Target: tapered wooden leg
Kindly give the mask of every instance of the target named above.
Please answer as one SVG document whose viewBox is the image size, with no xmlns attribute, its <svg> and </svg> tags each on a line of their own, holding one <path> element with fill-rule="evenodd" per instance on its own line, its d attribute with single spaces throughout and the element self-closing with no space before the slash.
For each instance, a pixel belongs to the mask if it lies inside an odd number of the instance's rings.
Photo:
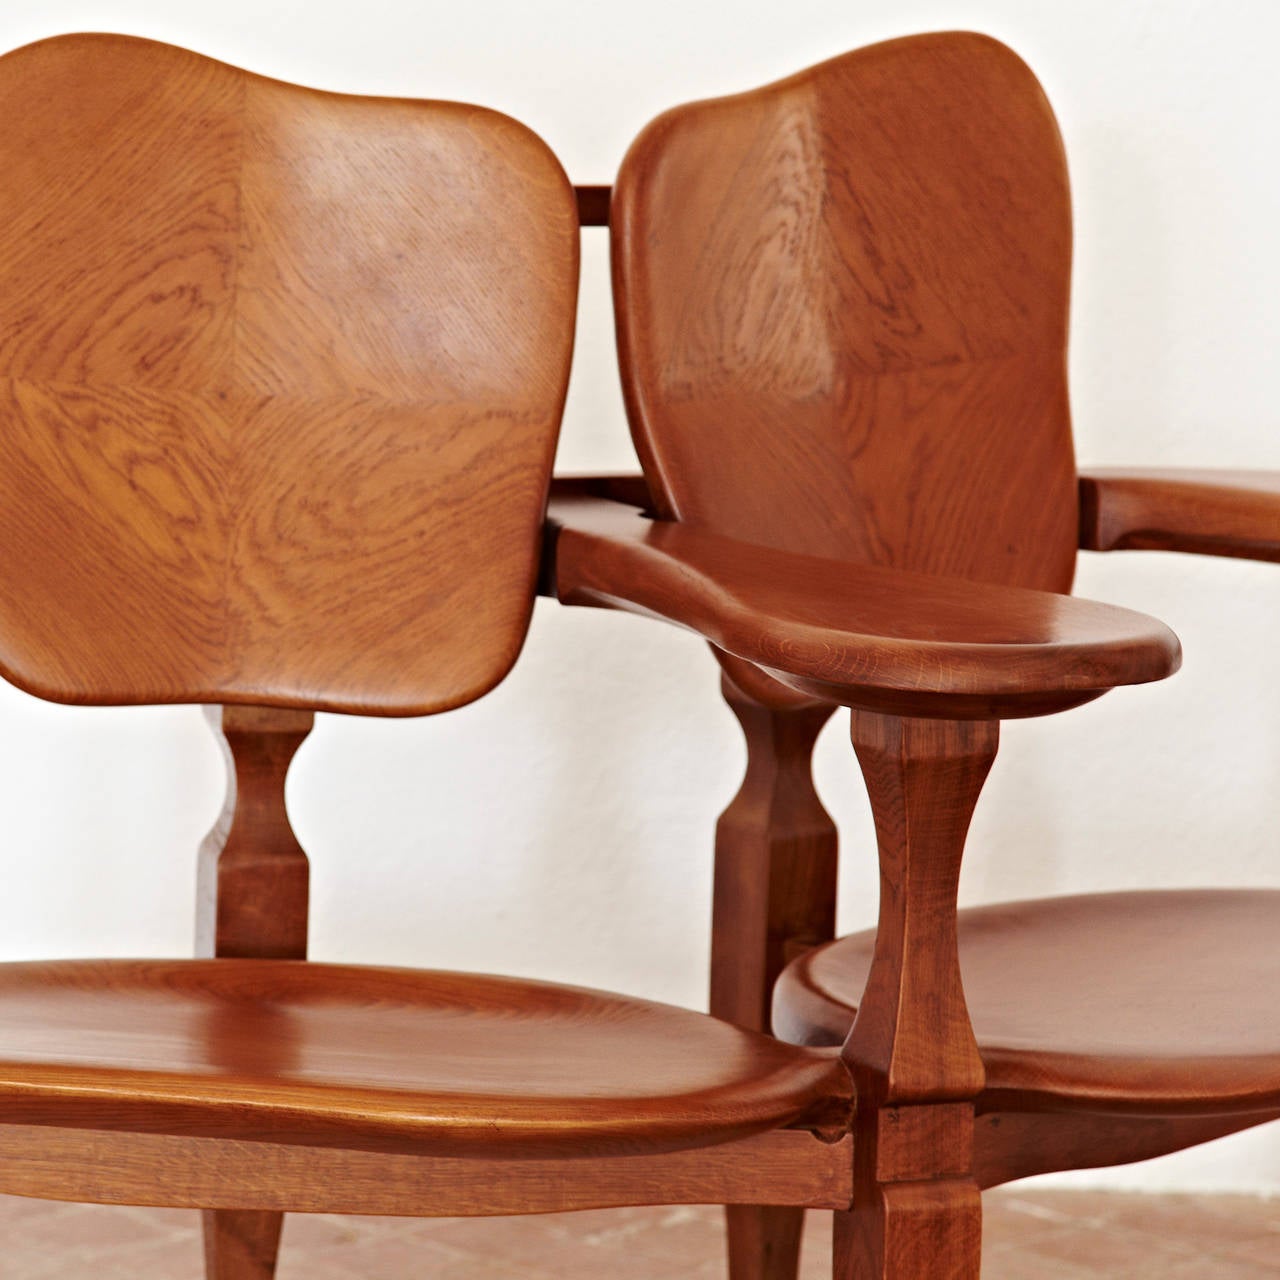
<svg viewBox="0 0 1280 1280">
<path fill-rule="evenodd" d="M 874 1202 L 834 1216 L 833 1280 L 967 1280 L 979 1277 L 981 1252 L 981 1209 L 979 1191 L 970 1180 L 891 1184 L 880 1189 Z"/>
<path fill-rule="evenodd" d="M 281 1212 L 239 1211 L 205 1211 L 202 1215 L 204 1239 L 205 1272 L 207 1280 L 270 1280 L 274 1277 L 284 1216 Z"/>
<path fill-rule="evenodd" d="M 842 1280 L 976 1280 L 980 1272 L 981 1206 L 974 1170 L 974 1100 L 983 1089 L 985 1074 L 964 1001 L 957 949 L 957 893 L 961 861 L 971 816 L 998 746 L 996 722 L 932 721 L 853 712 L 852 739 L 867 785 L 879 843 L 881 904 L 873 962 L 857 1014 L 842 1053 L 854 1077 L 857 1098 L 854 1125 L 854 1208 L 837 1216 L 835 1276 Z"/>
<path fill-rule="evenodd" d="M 749 755 L 743 785 L 717 824 L 711 955 L 711 1013 L 749 1029 L 768 1031 L 772 986 L 784 965 L 799 950 L 831 938 L 834 927 L 837 851 L 837 830 L 816 794 L 811 777 L 811 757 L 817 735 L 832 713 L 832 706 L 769 709 L 745 694 L 726 675 L 722 683 L 723 693 L 742 725 Z M 797 1272 L 803 1209 L 730 1205 L 726 1210 L 730 1280 L 793 1280 Z"/>
<path fill-rule="evenodd" d="M 200 849 L 197 894 L 197 953 L 208 956 L 302 959 L 306 956 L 309 886 L 309 863 L 290 826 L 284 802 L 284 784 L 291 760 L 314 723 L 312 713 L 253 707 L 209 708 L 209 719 L 226 755 L 229 781 L 223 811 Z M 207 1280 L 272 1280 L 275 1270 L 284 1215 L 273 1211 L 205 1211 L 202 1216 Z"/>
<path fill-rule="evenodd" d="M 729 1274 L 732 1280 L 792 1280 L 797 1275 L 804 1210 L 786 1206 L 739 1206 L 726 1206 Z"/>
</svg>

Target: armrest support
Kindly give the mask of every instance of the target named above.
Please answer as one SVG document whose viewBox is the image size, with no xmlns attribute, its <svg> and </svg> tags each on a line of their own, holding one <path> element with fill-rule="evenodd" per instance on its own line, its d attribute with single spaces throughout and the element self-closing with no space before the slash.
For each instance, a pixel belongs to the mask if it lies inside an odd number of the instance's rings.
<svg viewBox="0 0 1280 1280">
<path fill-rule="evenodd" d="M 1170 550 L 1280 562 L 1280 472 L 1183 469 L 1099 469 L 1080 474 L 1080 548 L 1091 550 L 1137 549 Z"/>
<path fill-rule="evenodd" d="M 809 557 L 738 542 L 677 523 L 648 520 L 634 508 L 588 496 L 553 498 L 549 516 L 547 585 L 563 603 L 603 606 L 657 617 L 699 633 L 712 644 L 765 670 L 790 687 L 825 700 L 875 711 L 953 719 L 1014 717 L 1043 714 L 1090 700 L 1116 685 L 1157 680 L 1175 671 L 1181 658 L 1177 639 L 1162 623 L 1137 613 L 1072 597 Z"/>
<path fill-rule="evenodd" d="M 641 473 L 591 473 L 585 474 L 553 475 L 550 487 L 550 501 L 571 497 L 592 497 L 605 499 L 650 513 L 654 510 L 646 478 Z"/>
</svg>

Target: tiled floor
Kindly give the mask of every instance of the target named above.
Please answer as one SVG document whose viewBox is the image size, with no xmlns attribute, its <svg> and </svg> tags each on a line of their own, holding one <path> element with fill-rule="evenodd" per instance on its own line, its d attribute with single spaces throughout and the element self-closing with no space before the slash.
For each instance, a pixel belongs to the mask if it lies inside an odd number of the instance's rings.
<svg viewBox="0 0 1280 1280">
<path fill-rule="evenodd" d="M 719 1211 L 705 1208 L 615 1210 L 538 1218 L 434 1221 L 295 1216 L 287 1222 L 278 1280 L 572 1280 L 708 1280 L 725 1275 Z M 983 1280 L 1080 1280 L 1085 1277 L 1160 1277 L 1166 1280 L 1241 1280 L 1280 1276 L 1280 1202 L 1243 1197 L 1149 1196 L 1012 1190 L 987 1194 Z M 197 1280 L 201 1274 L 196 1215 L 188 1212 L 68 1205 L 0 1197 L 0 1280 Z M 829 1214 L 811 1213 L 802 1269 L 803 1280 L 829 1277 Z"/>
</svg>

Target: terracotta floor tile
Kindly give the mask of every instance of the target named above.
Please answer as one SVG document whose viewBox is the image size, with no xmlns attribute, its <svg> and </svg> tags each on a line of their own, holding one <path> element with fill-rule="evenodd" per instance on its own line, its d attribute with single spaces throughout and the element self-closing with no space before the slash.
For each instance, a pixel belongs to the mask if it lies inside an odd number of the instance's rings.
<svg viewBox="0 0 1280 1280">
<path fill-rule="evenodd" d="M 1115 1225 L 1186 1240 L 1199 1248 L 1210 1251 L 1248 1239 L 1262 1239 L 1272 1235 L 1280 1249 L 1280 1202 L 1245 1196 L 1210 1196 L 1172 1195 L 1153 1197 L 1131 1194 L 1120 1194 L 1113 1197 L 1114 1207 L 1108 1221 Z"/>
<path fill-rule="evenodd" d="M 1234 1244 L 1222 1250 L 1219 1256 L 1227 1261 L 1271 1267 L 1273 1274 L 1280 1275 L 1280 1236 L 1272 1235 L 1255 1238 L 1240 1244 Z M 1273 1201 L 1272 1205 L 1280 1212 L 1280 1201 Z"/>
<path fill-rule="evenodd" d="M 471 1219 L 428 1225 L 419 1238 L 458 1253 L 493 1258 L 524 1269 L 527 1274 L 600 1276 L 606 1274 L 613 1280 L 641 1280 L 688 1266 L 691 1259 L 723 1258 L 723 1232 L 717 1211 L 700 1208 L 673 1207 L 623 1212 L 612 1210 L 517 1219 Z"/>
<path fill-rule="evenodd" d="M 1017 1250 L 1006 1250 L 993 1253 L 984 1252 L 982 1267 L 982 1280 L 1082 1280 L 1086 1277 L 1097 1280 L 1098 1273 L 1060 1260 L 1038 1256 L 1034 1252 Z"/>
<path fill-rule="evenodd" d="M 1127 1275 L 1136 1268 L 1148 1269 L 1154 1265 L 1170 1266 L 1183 1263 L 1200 1252 L 1194 1242 L 1179 1236 L 1166 1236 L 1103 1226 L 1087 1225 L 1068 1225 L 1048 1234 L 1031 1239 L 1015 1251 L 1030 1257 L 1057 1261 L 1079 1267 L 1094 1275 Z"/>
<path fill-rule="evenodd" d="M 379 1271 L 364 1255 L 349 1258 L 351 1265 L 335 1260 L 315 1251 L 295 1251 L 290 1254 L 281 1254 L 276 1280 L 373 1280 L 394 1280 L 394 1273 Z M 197 1271 L 192 1275 L 191 1280 L 199 1280 L 203 1272 Z M 407 1276 L 413 1277 L 415 1273 L 408 1271 Z"/>
<path fill-rule="evenodd" d="M 168 1228 L 158 1226 L 117 1207 L 60 1204 L 55 1211 L 47 1214 L 33 1214 L 10 1226 L 8 1234 L 21 1239 L 24 1249 L 102 1249 L 117 1245 L 129 1245 L 141 1239 L 153 1239 L 166 1233 Z"/>
<path fill-rule="evenodd" d="M 287 1219 L 278 1280 L 582 1280 L 725 1280 L 722 1213 L 713 1207 L 624 1209 L 527 1218 L 428 1220 L 294 1215 Z M 1088 1276 L 1126 1280 L 1280 1280 L 1280 1203 L 1245 1197 L 1142 1196 L 1060 1191 L 1021 1191 L 1013 1187 L 985 1196 L 983 1280 L 1083 1280 Z M 202 1272 L 197 1213 L 70 1205 L 0 1197 L 1 1280 L 198 1280 Z M 830 1280 L 830 1213 L 808 1216 L 802 1252 L 802 1280 Z"/>
<path fill-rule="evenodd" d="M 1280 1275 L 1280 1266 L 1227 1260 L 1219 1256 L 1202 1258 L 1189 1262 L 1184 1267 L 1134 1274 L 1162 1280 L 1273 1280 Z"/>
<path fill-rule="evenodd" d="M 59 1213 L 68 1207 L 64 1202 L 37 1199 L 26 1197 L 0 1195 L 0 1224 L 7 1229 L 10 1224 L 36 1217 Z"/>
<path fill-rule="evenodd" d="M 389 1280 L 416 1280 L 420 1277 L 432 1280 L 554 1280 L 559 1276 L 573 1273 L 562 1270 L 547 1272 L 509 1259 L 453 1250 L 432 1243 L 429 1237 L 394 1235 L 369 1240 L 359 1256 L 360 1276 Z M 307 1264 L 296 1271 L 298 1280 L 316 1274 Z"/>
<path fill-rule="evenodd" d="M 832 1247 L 832 1214 L 827 1211 L 811 1211 L 806 1216 L 801 1248 L 800 1280 L 830 1280 Z"/>
<path fill-rule="evenodd" d="M 1013 1187 L 990 1192 L 983 1196 L 984 1214 L 996 1213 L 1012 1221 L 1020 1221 L 1031 1229 L 1044 1228 L 1081 1223 L 1103 1224 L 1110 1222 L 1119 1211 L 1117 1202 L 1124 1200 L 1126 1196 L 1100 1191 L 1041 1191 Z"/>
<path fill-rule="evenodd" d="M 202 1247 L 196 1227 L 191 1226 L 184 1233 L 163 1240 L 143 1242 L 113 1250 L 108 1258 L 81 1255 L 82 1260 L 76 1268 L 69 1266 L 57 1275 L 61 1278 L 65 1274 L 67 1280 L 82 1276 L 86 1280 L 176 1280 L 180 1277 L 201 1280 L 203 1263 Z"/>
<path fill-rule="evenodd" d="M 374 1238 L 405 1233 L 419 1229 L 422 1224 L 422 1219 L 393 1217 L 364 1217 L 301 1213 L 286 1215 L 282 1245 L 282 1249 L 290 1247 L 348 1249 Z"/>
</svg>

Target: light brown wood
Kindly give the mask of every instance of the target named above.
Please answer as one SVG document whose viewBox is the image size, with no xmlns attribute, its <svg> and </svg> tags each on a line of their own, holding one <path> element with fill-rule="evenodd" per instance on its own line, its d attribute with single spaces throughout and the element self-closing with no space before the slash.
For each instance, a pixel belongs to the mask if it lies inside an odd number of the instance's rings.
<svg viewBox="0 0 1280 1280">
<path fill-rule="evenodd" d="M 860 1109 L 865 1103 L 902 1105 L 970 1100 L 982 1090 L 985 1075 L 965 1006 L 955 936 L 956 900 L 961 862 L 969 821 L 997 749 L 998 727 L 994 722 L 913 721 L 855 711 L 851 721 L 851 737 L 867 788 L 876 825 L 880 868 L 880 915 L 864 992 L 842 1050 L 855 1073 Z"/>
<path fill-rule="evenodd" d="M 544 143 L 512 120 L 473 106 L 335 96 L 264 79 L 174 48 L 122 36 L 71 36 L 23 47 L 0 61 L 1 160 L 6 174 L 0 206 L 0 571 L 11 607 L 0 620 L 0 672 L 39 696 L 74 702 L 238 702 L 397 714 L 438 711 L 476 698 L 499 680 L 517 656 L 531 609 L 539 528 L 569 365 L 579 242 L 573 190 Z"/>
<path fill-rule="evenodd" d="M 203 956 L 302 959 L 306 956 L 309 894 L 309 863 L 290 826 L 285 806 L 284 786 L 289 765 L 313 725 L 313 713 L 284 708 L 206 707 L 208 718 L 223 750 L 228 778 L 224 809 L 200 848 L 197 890 L 197 954 Z"/>
<path fill-rule="evenodd" d="M 1080 476 L 1081 548 L 1103 551 L 1122 549 L 1169 550 L 1280 562 L 1280 472 L 1197 469 L 1090 469 Z"/>
<path fill-rule="evenodd" d="M 983 36 L 950 33 L 905 38 L 862 49 L 751 92 L 674 108 L 649 125 L 630 148 L 614 186 L 611 220 L 620 355 L 633 435 L 661 513 L 739 540 L 811 555 L 1058 591 L 1071 582 L 1076 542 L 1076 494 L 1064 361 L 1070 258 L 1070 205 L 1064 157 L 1052 111 L 1032 74 L 1007 48 Z"/>
<path fill-rule="evenodd" d="M 981 1208 L 978 1190 L 970 1180 L 897 1183 L 877 1190 L 874 1201 L 834 1215 L 833 1275 L 838 1280 L 904 1280 L 927 1277 L 931 1280 L 977 1280 L 980 1270 L 981 1230 Z"/>
<path fill-rule="evenodd" d="M 848 1075 L 832 1051 L 797 1048 L 673 1006 L 559 985 L 449 973 L 245 959 L 233 961 L 57 961 L 0 965 L 0 1100 L 9 1121 L 447 1154 L 596 1154 L 687 1149 L 794 1124 L 841 1128 L 849 1111 Z"/>
<path fill-rule="evenodd" d="M 798 1271 L 804 1222 L 804 1208 L 778 1203 L 768 1205 L 725 1203 L 725 1242 L 729 1276 L 734 1280 L 791 1280 Z M 848 1156 L 852 1164 L 852 1149 Z M 753 1199 L 760 1197 L 758 1189 Z"/>
<path fill-rule="evenodd" d="M 1195 1146 L 1278 1118 L 1276 1112 L 1195 1116 L 1156 1117 L 1067 1111 L 1055 1112 L 989 1112 L 976 1117 L 974 1167 L 977 1184 L 984 1189 L 1022 1178 L 1063 1170 L 1112 1166 L 1146 1160 Z"/>
<path fill-rule="evenodd" d="M 837 830 L 814 789 L 810 763 L 815 740 L 834 709 L 828 706 L 785 708 L 762 706 L 724 676 L 722 694 L 741 724 L 747 745 L 747 767 L 742 786 L 717 823 L 710 968 L 710 1013 L 738 1025 L 767 1032 L 773 986 L 788 957 L 834 936 L 837 850 Z M 798 1264 L 803 1212 L 789 1207 L 729 1205 L 725 1212 L 730 1273 L 737 1280 L 772 1280 L 794 1276 Z"/>
<path fill-rule="evenodd" d="M 202 1215 L 205 1272 L 206 1280 L 272 1280 L 275 1274 L 283 1223 L 283 1213 L 247 1210 L 205 1210 Z"/>
<path fill-rule="evenodd" d="M 105 1203 L 163 1205 L 182 1209 L 212 1204 L 228 1208 L 387 1215 L 512 1215 L 642 1204 L 744 1203 L 759 1196 L 762 1183 L 784 1204 L 833 1209 L 848 1208 L 852 1194 L 852 1140 L 848 1135 L 831 1142 L 801 1130 L 779 1130 L 709 1147 L 652 1155 L 584 1156 L 567 1159 L 431 1156 L 261 1142 L 0 1124 L 0 1188 L 4 1193 Z"/>
<path fill-rule="evenodd" d="M 1177 641 L 1153 619 L 1067 598 L 1078 523 L 1063 370 L 1069 231 L 1064 167 L 1051 115 L 1027 69 L 994 41 L 954 34 L 880 45 L 736 100 L 678 110 L 645 133 L 617 189 L 575 193 L 587 220 L 615 220 L 624 378 L 653 493 L 626 490 L 665 521 L 608 508 L 593 481 L 558 500 L 545 584 L 567 600 L 655 613 L 717 644 L 736 686 L 756 769 L 725 829 L 770 878 L 749 888 L 720 866 L 716 1001 L 761 1021 L 760 986 L 788 950 L 828 932 L 834 849 L 807 776 L 807 754 L 831 702 L 848 702 L 880 839 L 883 917 L 844 1050 L 791 1046 L 713 1018 L 606 993 L 513 980 L 301 963 L 307 873 L 282 805 L 283 776 L 315 709 L 405 714 L 443 710 L 482 695 L 513 663 L 530 616 L 539 527 L 570 356 L 577 246 L 574 192 L 544 145 L 516 124 L 479 108 L 337 97 L 274 83 L 164 46 L 116 37 L 58 38 L 0 59 L 10 191 L 0 249 L 0 671 L 41 696 L 76 702 L 219 701 L 239 791 L 204 851 L 203 961 L 89 961 L 0 966 L 0 1190 L 211 1210 L 208 1263 L 216 1280 L 267 1280 L 284 1209 L 412 1213 L 497 1213 L 706 1198 L 744 1207 L 736 1254 L 785 1272 L 799 1205 L 837 1208 L 836 1274 L 886 1279 L 977 1275 L 980 1181 L 1025 1165 L 1026 1131 L 975 1158 L 975 1108 L 994 1098 L 1010 1114 L 1023 1095 L 994 1090 L 967 1015 L 957 959 L 955 889 L 965 832 L 1004 716 L 1044 714 L 1176 669 Z M 1147 1146 L 1211 1133 L 1185 1097 Z M 791 828 L 802 853 L 778 878 L 775 835 Z M 1054 1140 L 1077 1158 L 1093 1136 L 1079 1125 Z M 1233 1119 L 1257 1122 L 1256 1095 Z M 728 978 L 733 947 L 750 964 Z"/>
<path fill-rule="evenodd" d="M 1176 638 L 1161 622 L 1130 611 L 1061 595 L 790 553 L 741 542 L 681 522 L 649 520 L 615 502 L 567 495 L 552 502 L 549 517 L 553 540 L 547 572 L 560 601 L 618 608 L 664 619 L 695 631 L 719 648 L 764 669 L 789 686 L 830 701 L 881 711 L 980 719 L 1045 714 L 1086 701 L 1117 685 L 1161 679 L 1176 670 L 1181 656 Z"/>
<path fill-rule="evenodd" d="M 266 1280 L 274 1270 L 283 1210 L 500 1214 L 659 1200 L 849 1206 L 853 1181 L 850 1072 L 836 1051 L 796 1047 L 697 1013 L 577 988 L 498 978 L 309 964 L 306 954 L 307 865 L 284 810 L 284 777 L 317 709 L 404 715 L 444 710 L 483 694 L 510 668 L 528 622 L 549 471 L 570 359 L 577 253 L 574 193 L 545 146 L 517 124 L 477 107 L 337 97 L 264 80 L 180 50 L 122 37 L 62 37 L 0 58 L 0 100 L 14 124 L 0 144 L 13 181 L 0 240 L 0 673 L 45 698 L 77 702 L 212 701 L 229 764 L 228 800 L 200 858 L 199 961 L 55 961 L 0 966 L 0 1187 L 22 1194 L 200 1207 L 206 1214 L 206 1263 L 210 1280 Z"/>
<path fill-rule="evenodd" d="M 985 1073 L 974 1132 L 973 1179 L 983 1188 L 1034 1174 L 1149 1159 L 1280 1118 L 1280 1041 L 1275 1032 L 1273 996 L 1280 979 L 1274 940 L 1280 933 L 1280 890 L 1189 890 L 1091 895 L 975 908 L 959 913 L 959 949 L 966 999 Z M 780 1035 L 808 1043 L 838 1044 L 845 1038 L 872 971 L 878 940 L 866 932 L 809 952 L 789 965 L 777 987 L 773 1016 Z M 938 1147 L 930 1142 L 925 1153 L 936 1162 Z"/>
<path fill-rule="evenodd" d="M 208 956 L 304 959 L 308 943 L 309 863 L 293 832 L 285 806 L 285 781 L 291 760 L 313 725 L 314 713 L 288 709 L 231 706 L 204 708 L 223 751 L 227 772 L 227 787 L 223 810 L 200 848 L 197 883 L 197 955 Z M 279 1213 L 208 1211 L 202 1215 L 207 1280 L 270 1280 L 274 1276 L 283 1222 Z"/>
<path fill-rule="evenodd" d="M 850 736 L 867 786 L 876 828 L 880 867 L 880 914 L 862 998 L 841 1050 L 856 1082 L 854 1207 L 836 1222 L 836 1276 L 900 1280 L 925 1274 L 977 1278 L 980 1263 L 981 1221 L 979 1194 L 973 1170 L 974 1101 L 983 1091 L 984 1069 L 966 1008 L 956 941 L 956 895 L 969 821 L 998 747 L 997 723 L 903 719 L 854 710 Z"/>
<path fill-rule="evenodd" d="M 724 678 L 722 693 L 741 724 L 747 744 L 747 769 L 740 789 L 717 823 L 709 1007 L 714 1015 L 751 1030 L 769 1031 L 773 984 L 792 955 L 829 940 L 834 935 L 837 851 L 837 832 L 813 785 L 810 757 L 818 734 L 834 710 L 829 706 L 782 711 L 760 706 Z"/>
<path fill-rule="evenodd" d="M 823 949 L 784 974 L 777 1009 L 812 1030 L 817 1015 L 796 1003 L 794 975 L 855 948 L 838 1015 L 824 1010 L 825 1041 L 852 1053 L 858 1084 L 855 1209 L 837 1217 L 836 1274 L 915 1280 L 915 1276 L 977 1276 L 980 1182 L 1065 1166 L 1140 1158 L 1258 1122 L 1260 1097 L 1279 1086 L 1266 1037 L 1265 985 L 1211 961 L 1187 987 L 1238 1031 L 1224 1062 L 1174 1043 L 1195 1034 L 1160 1001 L 1187 994 L 1170 981 L 1157 1002 L 1162 1030 L 1153 1061 L 1137 1046 L 1119 1067 L 1085 1004 L 1118 973 L 1146 981 L 1157 951 L 1105 906 L 1058 951 L 993 944 L 989 993 L 1000 992 L 1018 1032 L 1006 1041 L 1033 1102 L 998 1091 L 986 1041 L 980 1058 L 956 969 L 954 884 L 965 826 L 995 741 L 944 721 L 1045 713 L 1074 704 L 1047 673 L 1068 653 L 1027 625 L 1045 616 L 992 588 L 1070 589 L 1076 545 L 1167 548 L 1280 560 L 1280 482 L 1272 474 L 1095 472 L 1078 479 L 1072 452 L 1064 366 L 1071 239 L 1069 196 L 1059 133 L 1040 87 L 1016 57 L 992 40 L 962 32 L 911 37 L 845 56 L 736 97 L 681 106 L 654 120 L 631 147 L 615 185 L 610 210 L 620 360 L 632 431 L 660 521 L 645 528 L 570 494 L 555 502 L 555 567 L 562 600 L 648 613 L 697 631 L 717 645 L 717 656 L 741 694 L 777 710 L 843 701 L 852 707 L 886 873 L 879 931 Z M 1061 977 L 1093 976 L 1071 988 L 1078 1009 L 1038 1005 L 1023 953 L 1053 956 Z M 784 1214 L 775 1239 L 758 1216 L 734 1280 L 784 1280 L 795 1271 L 763 1260 L 795 1219 Z M 1213 949 L 1221 926 L 1213 910 L 1191 902 L 1181 933 L 1195 938 L 1168 973 L 1180 975 Z M 717 882 L 717 913 L 738 918 L 767 890 L 725 874 Z M 1001 618 L 969 651 L 952 604 Z M 1275 920 L 1237 921 L 1242 961 L 1275 934 Z M 1110 1132 L 1072 1091 L 1116 1087 Z M 1123 1109 L 1169 1087 L 1164 1115 L 1136 1120 Z M 1056 1061 L 1064 1030 L 1095 1031 L 1094 1042 L 1075 1046 L 1079 1061 Z M 1097 676 L 1125 645 L 1075 654 Z M 1178 662 L 1168 641 L 1149 679 Z M 769 943 L 760 937 L 744 972 L 760 968 Z M 950 601 L 920 571 L 950 579 Z M 1131 1028 L 1141 1041 L 1151 1020 L 1137 1015 Z M 809 909 L 821 910 L 825 886 L 815 886 Z"/>
<path fill-rule="evenodd" d="M 1157 1116 L 1280 1113 L 1280 1032 L 1274 1014 L 1274 992 L 1280 988 L 1280 890 L 1250 889 L 1110 893 L 1000 904 L 961 911 L 959 927 L 964 986 L 987 1076 L 981 1107 L 986 1111 L 1066 1110 Z M 790 965 L 779 985 L 774 1006 L 775 1027 L 788 1039 L 815 1044 L 842 1042 L 865 984 L 875 943 L 865 932 L 808 953 Z M 1188 1027 L 1188 1010 L 1195 1010 L 1194 1034 Z"/>
</svg>

